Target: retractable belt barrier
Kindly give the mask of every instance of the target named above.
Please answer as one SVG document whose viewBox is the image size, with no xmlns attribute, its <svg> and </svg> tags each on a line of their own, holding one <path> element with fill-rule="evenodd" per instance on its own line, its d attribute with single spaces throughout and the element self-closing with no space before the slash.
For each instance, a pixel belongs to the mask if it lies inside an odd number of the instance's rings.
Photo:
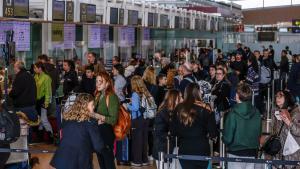
<svg viewBox="0 0 300 169">
<path fill-rule="evenodd" d="M 0 153 L 33 153 L 37 154 L 46 153 L 53 153 L 56 151 L 50 150 L 37 150 L 21 149 L 12 149 L 4 148 L 0 148 Z"/>
<path fill-rule="evenodd" d="M 175 159 L 184 160 L 203 161 L 217 161 L 222 162 L 220 161 L 226 162 L 230 162 L 249 163 L 267 164 L 272 165 L 283 165 L 300 166 L 300 161 L 294 161 L 276 160 L 269 160 L 259 159 L 241 158 L 236 158 L 218 157 L 203 156 L 187 155 L 180 155 L 168 154 L 164 155 L 164 154 L 160 152 L 160 156 L 160 161 L 158 162 L 164 162 L 164 160 L 161 160 L 162 159 Z"/>
</svg>

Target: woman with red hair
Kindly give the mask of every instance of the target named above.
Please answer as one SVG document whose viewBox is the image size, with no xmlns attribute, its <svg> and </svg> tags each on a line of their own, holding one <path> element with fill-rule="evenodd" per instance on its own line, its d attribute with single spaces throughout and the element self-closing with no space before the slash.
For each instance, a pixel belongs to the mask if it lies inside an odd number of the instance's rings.
<svg viewBox="0 0 300 169">
<path fill-rule="evenodd" d="M 113 152 L 115 136 L 113 131 L 113 127 L 117 121 L 120 104 L 117 96 L 114 91 L 114 87 L 113 82 L 109 74 L 105 72 L 102 72 L 97 75 L 96 80 L 95 111 L 98 114 L 97 117 L 99 125 L 99 131 L 103 136 L 103 140 L 105 145 L 105 149 L 102 154 L 97 153 L 97 156 L 99 163 L 101 169 L 115 169 L 114 156 Z"/>
</svg>

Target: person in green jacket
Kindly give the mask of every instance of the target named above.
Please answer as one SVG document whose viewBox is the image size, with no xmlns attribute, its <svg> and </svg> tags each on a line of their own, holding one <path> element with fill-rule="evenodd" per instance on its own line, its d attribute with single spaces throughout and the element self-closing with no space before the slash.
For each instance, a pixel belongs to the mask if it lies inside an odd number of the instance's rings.
<svg viewBox="0 0 300 169">
<path fill-rule="evenodd" d="M 224 128 L 223 135 L 223 141 L 227 148 L 228 157 L 237 158 L 255 158 L 257 155 L 257 151 L 259 147 L 259 140 L 261 133 L 262 123 L 260 114 L 258 110 L 252 105 L 251 100 L 252 92 L 250 86 L 243 82 L 238 84 L 236 98 L 237 103 L 228 114 L 225 118 Z M 228 162 L 228 169 L 240 169 L 244 168 L 249 169 L 254 169 L 254 163 L 240 163 Z"/>
<path fill-rule="evenodd" d="M 103 140 L 105 148 L 101 154 L 97 152 L 98 161 L 101 169 L 116 169 L 113 152 L 115 136 L 113 129 L 113 126 L 117 123 L 119 112 L 120 105 L 118 97 L 114 92 L 113 83 L 112 79 L 108 73 L 104 72 L 100 72 L 96 78 L 96 88 L 95 111 L 96 115 L 95 118 L 98 119 L 99 128 L 99 132 L 103 135 Z"/>
<path fill-rule="evenodd" d="M 53 130 L 51 125 L 48 120 L 47 113 L 47 107 L 48 109 L 50 102 L 51 104 L 52 91 L 52 87 L 51 85 L 52 81 L 50 77 L 50 76 L 45 73 L 45 68 L 43 64 L 44 63 L 39 62 L 34 65 L 34 70 L 35 74 L 34 78 L 36 83 L 37 93 L 37 100 L 36 107 L 38 112 L 41 117 L 41 124 L 39 128 L 39 130 L 43 130 L 45 128 L 46 131 L 50 137 L 50 140 L 47 140 L 51 142 L 53 137 Z M 42 137 L 40 134 L 40 139 L 42 139 Z"/>
</svg>

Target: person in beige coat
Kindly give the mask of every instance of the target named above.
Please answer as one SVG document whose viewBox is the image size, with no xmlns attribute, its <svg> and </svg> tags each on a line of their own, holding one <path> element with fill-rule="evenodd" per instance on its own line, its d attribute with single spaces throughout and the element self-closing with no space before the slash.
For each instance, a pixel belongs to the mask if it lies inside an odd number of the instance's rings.
<svg viewBox="0 0 300 169">
<path fill-rule="evenodd" d="M 287 139 L 288 134 L 289 130 L 292 136 L 298 144 L 299 146 L 300 144 L 300 107 L 296 104 L 294 99 L 290 92 L 286 91 L 278 91 L 276 95 L 275 94 L 276 100 L 276 107 L 275 112 L 274 110 L 272 114 L 273 128 L 273 134 L 278 133 L 279 133 L 281 126 L 283 125 L 282 131 L 280 133 L 280 139 L 282 147 L 282 149 L 278 155 L 277 158 L 284 160 L 299 161 L 300 159 L 300 150 L 298 150 L 294 153 L 289 155 L 284 156 L 283 153 L 285 143 Z M 300 169 L 300 166 L 285 166 L 286 169 Z"/>
</svg>

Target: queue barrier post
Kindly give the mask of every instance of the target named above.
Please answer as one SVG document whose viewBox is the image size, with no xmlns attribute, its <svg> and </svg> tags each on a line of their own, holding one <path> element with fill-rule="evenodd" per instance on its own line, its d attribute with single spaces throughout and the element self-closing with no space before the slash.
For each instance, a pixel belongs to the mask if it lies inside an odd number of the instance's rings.
<svg viewBox="0 0 300 169">
<path fill-rule="evenodd" d="M 159 152 L 158 166 L 158 169 L 164 169 L 164 159 L 165 155 L 164 152 Z"/>
<path fill-rule="evenodd" d="M 252 90 L 252 105 L 255 106 L 255 92 L 256 91 Z"/>
<path fill-rule="evenodd" d="M 268 90 L 267 105 L 267 121 L 266 132 L 269 133 L 270 133 L 271 116 L 270 113 L 271 115 L 271 104 L 270 106 L 271 102 L 271 92 L 270 94 L 271 90 L 271 85 L 268 85 Z"/>
<path fill-rule="evenodd" d="M 225 157 L 225 145 L 222 140 L 222 133 L 221 131 L 220 134 L 220 157 Z M 220 126 L 220 130 L 222 131 L 224 128 L 224 115 L 222 111 L 221 113 Z M 222 169 L 225 169 L 225 163 L 224 161 L 220 161 L 220 165 Z"/>
</svg>

